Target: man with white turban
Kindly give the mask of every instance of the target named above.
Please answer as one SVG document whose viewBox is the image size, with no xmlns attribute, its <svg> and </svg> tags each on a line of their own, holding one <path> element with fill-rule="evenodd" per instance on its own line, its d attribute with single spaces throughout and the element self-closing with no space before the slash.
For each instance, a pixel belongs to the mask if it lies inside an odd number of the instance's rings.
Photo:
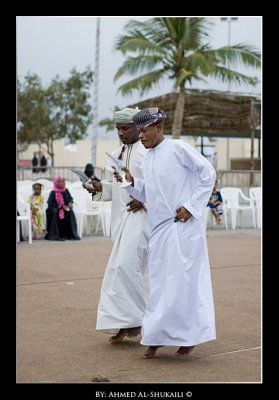
<svg viewBox="0 0 279 400">
<path fill-rule="evenodd" d="M 111 164 L 109 160 L 106 169 L 109 176 L 109 180 L 98 182 L 93 180 L 92 183 L 99 193 L 93 196 L 93 200 L 112 200 L 111 231 L 113 247 L 105 273 L 102 285 L 97 315 L 97 322 L 96 329 L 116 334 L 109 339 L 111 343 L 120 342 L 125 336 L 134 337 L 140 333 L 146 305 L 148 298 L 148 273 L 147 269 L 148 259 L 149 223 L 145 205 L 128 194 L 113 177 Z M 115 113 L 115 121 L 119 137 L 123 145 L 112 153 L 114 157 L 121 160 L 122 164 L 129 168 L 137 178 L 142 179 L 142 172 L 140 168 L 142 160 L 147 151 L 140 141 L 137 129 L 133 122 L 132 117 L 139 112 L 139 109 L 126 108 Z"/>
</svg>

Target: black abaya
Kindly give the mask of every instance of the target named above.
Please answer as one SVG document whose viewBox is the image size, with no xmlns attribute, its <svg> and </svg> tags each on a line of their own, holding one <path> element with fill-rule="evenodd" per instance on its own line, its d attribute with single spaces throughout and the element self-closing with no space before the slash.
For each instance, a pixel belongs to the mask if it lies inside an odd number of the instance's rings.
<svg viewBox="0 0 279 400">
<path fill-rule="evenodd" d="M 55 192 L 51 190 L 48 200 L 48 207 L 46 211 L 47 223 L 47 234 L 44 239 L 51 240 L 63 240 L 67 239 L 74 240 L 80 240 L 80 239 L 77 233 L 77 226 L 74 213 L 72 209 L 68 211 L 64 211 L 64 218 L 60 219 L 58 214 L 59 208 L 55 198 Z M 73 203 L 73 199 L 70 194 L 67 188 L 62 194 L 64 199 L 64 204 L 67 206 L 69 202 Z"/>
</svg>

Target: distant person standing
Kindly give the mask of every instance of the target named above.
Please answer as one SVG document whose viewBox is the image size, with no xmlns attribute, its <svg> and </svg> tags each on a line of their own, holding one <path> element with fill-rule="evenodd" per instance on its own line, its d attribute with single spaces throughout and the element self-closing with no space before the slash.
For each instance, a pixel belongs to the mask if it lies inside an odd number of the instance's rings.
<svg viewBox="0 0 279 400">
<path fill-rule="evenodd" d="M 40 161 L 41 171 L 41 172 L 45 172 L 46 170 L 47 160 L 43 154 Z"/>
<path fill-rule="evenodd" d="M 34 152 L 34 155 L 32 159 L 32 172 L 34 173 L 38 172 L 37 166 L 38 164 L 38 157 L 36 152 Z"/>
</svg>

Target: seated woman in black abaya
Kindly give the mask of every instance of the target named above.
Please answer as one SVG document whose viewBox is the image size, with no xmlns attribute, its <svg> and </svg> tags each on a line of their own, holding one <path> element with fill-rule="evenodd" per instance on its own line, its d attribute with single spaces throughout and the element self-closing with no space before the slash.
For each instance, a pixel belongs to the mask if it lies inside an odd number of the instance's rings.
<svg viewBox="0 0 279 400">
<path fill-rule="evenodd" d="M 65 188 L 65 179 L 60 176 L 54 179 L 54 189 L 50 193 L 48 200 L 48 207 L 46 211 L 47 223 L 47 234 L 44 239 L 51 240 L 63 240 L 67 239 L 72 240 L 80 240 L 80 239 L 77 233 L 77 227 L 74 213 L 72 209 L 73 203 L 73 199 L 68 189 Z"/>
</svg>

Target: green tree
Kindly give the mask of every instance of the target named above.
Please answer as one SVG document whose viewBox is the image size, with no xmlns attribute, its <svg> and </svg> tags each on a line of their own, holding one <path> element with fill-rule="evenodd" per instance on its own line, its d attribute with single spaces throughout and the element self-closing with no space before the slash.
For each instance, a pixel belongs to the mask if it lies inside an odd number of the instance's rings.
<svg viewBox="0 0 279 400">
<path fill-rule="evenodd" d="M 71 144 L 84 136 L 88 127 L 92 122 L 91 106 L 89 102 L 91 85 L 93 81 L 93 73 L 88 66 L 85 71 L 81 73 L 72 68 L 70 79 L 65 80 L 61 80 L 58 75 L 50 83 L 48 87 L 43 88 L 40 78 L 35 74 L 28 74 L 24 79 L 23 83 L 18 82 L 17 89 L 17 119 L 21 127 L 18 132 L 18 143 L 36 143 L 40 146 L 44 144 L 54 164 L 54 158 L 53 143 L 55 139 L 68 138 Z"/>
<path fill-rule="evenodd" d="M 44 142 L 47 146 L 48 152 L 51 156 L 53 161 L 54 154 L 53 147 L 54 140 L 62 138 L 67 138 L 70 143 L 75 143 L 76 140 L 83 138 L 89 125 L 92 123 L 93 115 L 91 112 L 91 106 L 89 102 L 91 85 L 93 81 L 93 73 L 88 66 L 85 72 L 79 73 L 75 69 L 71 70 L 71 77 L 67 80 L 60 80 L 58 76 L 52 80 L 46 91 L 47 103 L 48 103 L 51 122 L 45 132 Z"/>
<path fill-rule="evenodd" d="M 48 125 L 50 121 L 46 106 L 45 91 L 42 86 L 41 80 L 38 75 L 28 73 L 25 77 L 23 83 L 18 82 L 17 87 L 17 119 L 20 123 L 21 127 L 18 133 L 18 143 L 36 143 L 40 145 L 42 141 L 43 129 Z"/>
<path fill-rule="evenodd" d="M 126 33 L 117 38 L 115 48 L 127 56 L 123 64 L 118 70 L 114 78 L 116 80 L 126 74 L 134 75 L 139 73 L 137 77 L 120 86 L 118 90 L 124 95 L 130 94 L 135 90 L 140 90 L 141 96 L 159 83 L 161 79 L 167 77 L 174 81 L 174 86 L 179 92 L 174 114 L 172 129 L 173 138 L 179 138 L 181 134 L 185 99 L 185 85 L 192 85 L 192 81 L 205 81 L 205 77 L 213 77 L 224 82 L 231 82 L 238 85 L 256 85 L 259 80 L 255 77 L 251 77 L 240 73 L 232 68 L 241 65 L 257 68 L 261 66 L 261 56 L 259 52 L 254 46 L 247 44 L 236 44 L 232 46 L 225 46 L 214 50 L 208 43 L 210 27 L 213 23 L 206 18 L 194 17 L 156 17 L 143 22 L 132 20 L 127 23 L 125 27 Z M 137 53 L 136 56 L 127 55 L 127 53 Z"/>
<path fill-rule="evenodd" d="M 78 73 L 75 68 L 70 71 L 71 77 L 64 82 L 64 94 L 62 91 L 63 111 L 63 117 L 67 127 L 67 136 L 72 143 L 84 136 L 88 127 L 92 123 L 93 115 L 90 111 L 92 106 L 88 102 L 90 95 L 90 91 L 93 80 L 93 73 L 88 66 L 85 72 Z"/>
</svg>

